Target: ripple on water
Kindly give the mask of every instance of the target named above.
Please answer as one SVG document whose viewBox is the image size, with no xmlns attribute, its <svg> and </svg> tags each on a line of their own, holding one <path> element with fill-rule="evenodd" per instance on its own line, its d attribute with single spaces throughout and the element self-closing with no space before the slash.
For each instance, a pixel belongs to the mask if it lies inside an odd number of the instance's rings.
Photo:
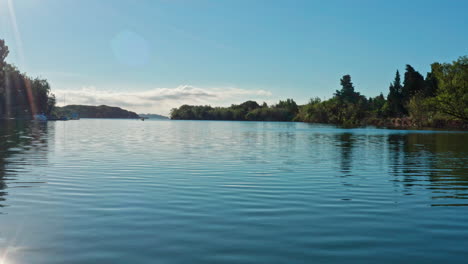
<svg viewBox="0 0 468 264">
<path fill-rule="evenodd" d="M 330 126 L 289 123 L 169 121 L 99 120 L 85 120 L 0 127 L 0 254 L 15 263 L 243 263 L 343 263 L 396 263 L 462 262 L 468 257 L 466 246 L 468 234 L 468 144 L 468 133 L 363 129 L 340 129 Z"/>
</svg>

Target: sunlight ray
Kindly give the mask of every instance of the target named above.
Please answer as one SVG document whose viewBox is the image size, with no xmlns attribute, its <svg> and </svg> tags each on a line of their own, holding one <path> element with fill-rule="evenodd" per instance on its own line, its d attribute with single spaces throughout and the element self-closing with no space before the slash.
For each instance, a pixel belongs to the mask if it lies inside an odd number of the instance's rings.
<svg viewBox="0 0 468 264">
<path fill-rule="evenodd" d="M 32 90 L 31 80 L 27 79 L 25 81 L 25 86 L 28 100 L 30 108 L 31 114 L 33 116 L 35 116 L 37 113 L 37 109 L 34 101 L 33 88 Z"/>
<path fill-rule="evenodd" d="M 23 44 L 17 21 L 16 15 L 14 7 L 13 2 L 12 0 L 7 0 L 8 8 L 11 21 L 11 26 L 12 24 L 15 39 L 17 46 L 18 55 L 19 63 L 23 66 L 25 62 L 23 48 Z"/>
</svg>

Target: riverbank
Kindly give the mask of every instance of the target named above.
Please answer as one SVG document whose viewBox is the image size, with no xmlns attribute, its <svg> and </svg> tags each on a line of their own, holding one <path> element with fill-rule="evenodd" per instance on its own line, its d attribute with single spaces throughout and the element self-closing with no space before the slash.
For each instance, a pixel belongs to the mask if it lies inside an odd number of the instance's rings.
<svg viewBox="0 0 468 264">
<path fill-rule="evenodd" d="M 417 121 L 410 117 L 403 117 L 399 118 L 375 119 L 367 119 L 366 125 L 376 126 L 380 128 L 401 129 L 417 129 L 440 130 L 440 129 L 447 130 L 468 130 L 468 124 L 460 120 L 437 119 L 422 123 Z"/>
</svg>

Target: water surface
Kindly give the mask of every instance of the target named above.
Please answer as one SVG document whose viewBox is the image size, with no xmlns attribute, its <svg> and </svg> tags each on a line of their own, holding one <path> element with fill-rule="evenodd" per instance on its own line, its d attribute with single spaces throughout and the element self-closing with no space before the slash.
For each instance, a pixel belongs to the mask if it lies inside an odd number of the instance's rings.
<svg viewBox="0 0 468 264">
<path fill-rule="evenodd" d="M 462 263 L 468 259 L 468 132 L 408 131 L 377 129 L 341 129 L 330 126 L 296 123 L 181 121 L 84 120 L 79 121 L 39 123 L 0 122 L 0 263 L 204 263 Z"/>
</svg>

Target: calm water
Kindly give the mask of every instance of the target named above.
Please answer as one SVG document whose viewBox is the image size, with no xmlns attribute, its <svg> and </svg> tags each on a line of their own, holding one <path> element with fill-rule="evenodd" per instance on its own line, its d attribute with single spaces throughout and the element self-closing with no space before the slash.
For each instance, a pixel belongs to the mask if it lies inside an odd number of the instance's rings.
<svg viewBox="0 0 468 264">
<path fill-rule="evenodd" d="M 81 120 L 41 124 L 6 122 L 0 123 L 0 263 L 10 264 L 31 263 L 311 263 L 460 263 L 468 261 L 468 133 L 455 132 L 405 131 L 368 129 L 339 129 L 329 126 L 293 123 L 105 120 Z"/>
</svg>

